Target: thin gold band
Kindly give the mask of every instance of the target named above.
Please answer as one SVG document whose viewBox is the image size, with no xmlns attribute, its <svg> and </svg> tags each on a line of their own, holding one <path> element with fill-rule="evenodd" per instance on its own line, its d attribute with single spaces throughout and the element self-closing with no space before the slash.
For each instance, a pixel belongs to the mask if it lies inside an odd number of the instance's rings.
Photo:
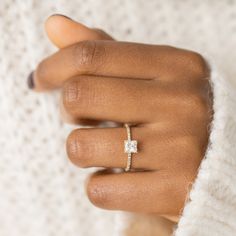
<svg viewBox="0 0 236 236">
<path fill-rule="evenodd" d="M 132 153 L 137 153 L 137 142 L 136 140 L 132 140 L 131 135 L 131 129 L 129 125 L 130 124 L 125 123 L 124 125 L 126 129 L 127 133 L 127 140 L 124 141 L 125 150 L 124 150 L 128 155 L 125 171 L 127 172 L 131 170 L 132 160 Z"/>
</svg>

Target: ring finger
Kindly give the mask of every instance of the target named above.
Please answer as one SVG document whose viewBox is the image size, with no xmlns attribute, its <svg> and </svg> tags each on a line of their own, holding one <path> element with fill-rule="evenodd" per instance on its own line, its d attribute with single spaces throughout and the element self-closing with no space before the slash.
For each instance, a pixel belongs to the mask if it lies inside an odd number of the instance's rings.
<svg viewBox="0 0 236 236">
<path fill-rule="evenodd" d="M 191 164 L 195 164 L 198 156 L 191 151 L 194 144 L 194 139 L 189 133 L 189 135 L 181 133 L 176 126 L 165 123 L 161 123 L 153 127 L 146 126 L 138 127 L 131 127 L 132 135 L 132 139 L 137 140 L 138 142 L 138 153 L 134 153 L 132 160 L 132 169 L 158 170 L 163 169 L 172 168 L 177 165 L 180 166 L 181 163 L 190 158 L 192 159 Z M 76 129 L 70 134 L 67 140 L 67 152 L 70 159 L 75 165 L 85 168 L 90 167 L 121 168 L 125 168 L 127 161 L 127 155 L 124 151 L 124 142 L 127 138 L 127 134 L 124 127 L 120 127 L 118 128 L 98 128 Z M 174 134 L 178 131 L 178 135 Z"/>
</svg>

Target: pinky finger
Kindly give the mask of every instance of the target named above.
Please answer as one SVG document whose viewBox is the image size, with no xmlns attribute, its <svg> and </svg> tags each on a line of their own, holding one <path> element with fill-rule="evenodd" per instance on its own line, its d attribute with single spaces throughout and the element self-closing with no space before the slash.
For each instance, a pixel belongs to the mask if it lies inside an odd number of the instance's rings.
<svg viewBox="0 0 236 236">
<path fill-rule="evenodd" d="M 88 179 L 86 188 L 88 197 L 93 204 L 101 208 L 134 212 L 156 213 L 160 215 L 179 215 L 184 203 L 187 189 L 185 184 L 181 186 L 182 180 L 172 176 L 170 176 L 164 171 L 119 173 L 117 174 L 107 173 L 103 171 L 99 171 L 92 175 Z"/>
</svg>

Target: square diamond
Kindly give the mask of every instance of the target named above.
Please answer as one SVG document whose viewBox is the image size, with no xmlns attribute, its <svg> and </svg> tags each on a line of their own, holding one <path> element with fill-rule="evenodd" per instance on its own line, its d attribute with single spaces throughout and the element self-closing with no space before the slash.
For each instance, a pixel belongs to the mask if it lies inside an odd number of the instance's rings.
<svg viewBox="0 0 236 236">
<path fill-rule="evenodd" d="M 137 153 L 137 141 L 135 140 L 125 140 L 124 143 L 124 149 L 125 153 Z"/>
</svg>

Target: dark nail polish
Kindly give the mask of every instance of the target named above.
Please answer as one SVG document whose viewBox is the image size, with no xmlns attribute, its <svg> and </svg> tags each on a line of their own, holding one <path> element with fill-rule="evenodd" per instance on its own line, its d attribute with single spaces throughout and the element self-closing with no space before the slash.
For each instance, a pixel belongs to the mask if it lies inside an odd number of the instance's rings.
<svg viewBox="0 0 236 236">
<path fill-rule="evenodd" d="M 33 89 L 35 85 L 34 82 L 33 73 L 32 71 L 28 77 L 27 82 L 28 87 L 31 89 Z"/>
</svg>

